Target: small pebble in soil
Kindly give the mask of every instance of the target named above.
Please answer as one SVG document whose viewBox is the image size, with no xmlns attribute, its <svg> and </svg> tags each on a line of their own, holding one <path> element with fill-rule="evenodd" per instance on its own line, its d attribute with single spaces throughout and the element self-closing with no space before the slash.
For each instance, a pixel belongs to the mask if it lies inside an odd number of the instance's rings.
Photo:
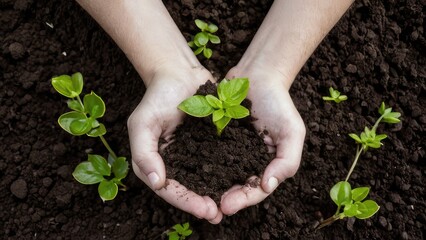
<svg viewBox="0 0 426 240">
<path fill-rule="evenodd" d="M 9 45 L 9 51 L 13 59 L 18 60 L 22 58 L 25 54 L 25 50 L 23 45 L 21 43 L 15 42 Z"/>
<path fill-rule="evenodd" d="M 49 187 L 50 187 L 53 181 L 50 177 L 46 177 L 44 178 L 43 178 L 42 182 L 44 187 L 48 188 Z"/>
<path fill-rule="evenodd" d="M 382 227 L 387 228 L 385 227 L 389 224 L 388 223 L 385 217 L 381 216 L 379 218 L 379 222 Z"/>
<path fill-rule="evenodd" d="M 22 199 L 26 198 L 28 193 L 28 189 L 26 181 L 22 179 L 18 179 L 11 184 L 10 189 L 13 195 L 18 198 L 21 199 Z"/>
<path fill-rule="evenodd" d="M 57 171 L 57 174 L 65 180 L 69 180 L 71 177 L 71 173 L 72 173 L 71 169 L 69 165 L 64 165 L 60 167 L 59 167 Z"/>
</svg>

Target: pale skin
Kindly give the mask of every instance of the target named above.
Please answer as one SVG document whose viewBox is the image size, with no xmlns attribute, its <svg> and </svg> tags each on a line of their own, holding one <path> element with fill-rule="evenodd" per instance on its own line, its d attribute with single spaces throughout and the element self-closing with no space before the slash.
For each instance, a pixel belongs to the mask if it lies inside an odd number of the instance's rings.
<svg viewBox="0 0 426 240">
<path fill-rule="evenodd" d="M 354 0 L 278 0 L 274 2 L 265 19 L 239 63 L 228 72 L 226 78 L 241 77 L 249 77 L 251 85 L 248 97 L 252 102 L 252 115 L 259 120 L 253 123 L 259 131 L 267 130 L 269 133 L 264 141 L 276 155 L 262 175 L 259 188 L 236 185 L 223 194 L 219 208 L 209 196 L 201 196 L 187 189 L 175 180 L 167 179 L 163 160 L 159 154 L 158 143 L 160 138 L 170 139 L 177 125 L 183 121 L 184 114 L 175 107 L 184 99 L 194 94 L 197 88 L 208 80 L 215 81 L 210 72 L 203 67 L 194 55 L 162 2 L 158 0 L 78 0 L 77 2 L 103 27 L 128 57 L 142 78 L 147 90 L 142 100 L 129 118 L 128 124 L 132 155 L 132 165 L 136 175 L 167 202 L 199 218 L 205 219 L 215 224 L 220 222 L 224 215 L 231 215 L 246 207 L 259 203 L 275 190 L 282 181 L 293 176 L 299 167 L 305 134 L 305 126 L 289 95 L 289 89 L 298 72 L 321 41 L 350 6 Z"/>
</svg>

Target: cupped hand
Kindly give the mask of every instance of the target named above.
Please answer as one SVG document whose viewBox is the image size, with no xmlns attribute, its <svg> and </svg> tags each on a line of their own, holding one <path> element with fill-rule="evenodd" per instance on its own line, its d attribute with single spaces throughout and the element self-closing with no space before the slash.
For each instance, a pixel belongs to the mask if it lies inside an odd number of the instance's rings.
<svg viewBox="0 0 426 240">
<path fill-rule="evenodd" d="M 178 124 L 182 122 L 184 115 L 177 107 L 179 103 L 188 97 L 194 94 L 200 85 L 204 84 L 208 80 L 214 80 L 209 72 L 202 67 L 188 69 L 175 67 L 173 66 L 157 70 L 152 79 L 149 80 L 149 84 L 142 100 L 129 118 L 128 122 L 128 126 L 132 157 L 132 164 L 135 174 L 162 198 L 174 206 L 199 218 L 206 219 L 212 223 L 219 223 L 222 218 L 222 214 L 219 210 L 215 202 L 208 196 L 200 196 L 186 188 L 173 179 L 166 179 L 166 172 L 164 163 L 159 153 L 159 141 L 161 138 L 170 139 Z"/>
<path fill-rule="evenodd" d="M 282 74 L 276 71 L 271 70 L 269 71 L 265 68 L 252 68 L 247 71 L 235 67 L 227 74 L 227 78 L 242 77 L 248 77 L 250 81 L 250 88 L 248 96 L 252 103 L 251 114 L 257 120 L 253 122 L 255 127 L 259 132 L 266 132 L 264 140 L 270 151 L 275 152 L 275 157 L 266 168 L 261 177 L 260 182 L 260 186 L 255 187 L 253 183 L 258 182 L 259 177 L 253 176 L 247 180 L 248 184 L 242 186 L 236 185 L 230 188 L 222 197 L 220 207 L 222 214 L 231 215 L 246 207 L 254 205 L 264 200 L 267 196 L 273 192 L 282 181 L 293 176 L 296 172 L 299 166 L 304 142 L 305 132 L 305 126 L 301 117 L 294 105 L 288 91 L 289 83 Z"/>
</svg>

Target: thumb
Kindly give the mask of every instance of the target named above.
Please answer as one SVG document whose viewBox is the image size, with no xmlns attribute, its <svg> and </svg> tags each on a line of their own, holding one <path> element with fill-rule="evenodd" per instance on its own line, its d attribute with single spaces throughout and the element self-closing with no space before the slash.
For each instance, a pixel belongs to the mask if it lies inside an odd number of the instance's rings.
<svg viewBox="0 0 426 240">
<path fill-rule="evenodd" d="M 142 119 L 136 121 L 130 116 L 128 123 L 129 138 L 132 155 L 133 166 L 139 167 L 139 171 L 135 171 L 135 173 L 140 172 L 139 178 L 153 190 L 158 190 L 165 186 L 166 175 L 164 163 L 158 151 L 158 144 L 161 133 L 161 128 L 158 126 L 152 127 L 146 125 Z"/>
</svg>

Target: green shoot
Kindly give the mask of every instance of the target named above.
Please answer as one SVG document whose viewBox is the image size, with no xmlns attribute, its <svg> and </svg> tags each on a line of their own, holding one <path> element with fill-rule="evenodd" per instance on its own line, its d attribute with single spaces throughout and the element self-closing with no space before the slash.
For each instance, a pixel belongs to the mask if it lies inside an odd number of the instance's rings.
<svg viewBox="0 0 426 240">
<path fill-rule="evenodd" d="M 172 227 L 173 230 L 171 230 L 167 231 L 167 235 L 169 240 L 183 240 L 190 236 L 192 234 L 192 230 L 189 229 L 190 226 L 188 222 L 183 224 L 177 224 Z"/>
<path fill-rule="evenodd" d="M 93 92 L 85 95 L 82 102 L 80 97 L 83 87 L 83 76 L 77 72 L 71 76 L 67 75 L 63 75 L 52 78 L 51 82 L 56 91 L 68 98 L 67 105 L 72 111 L 63 114 L 59 117 L 58 122 L 61 128 L 72 135 L 80 136 L 85 134 L 90 137 L 99 137 L 109 153 L 107 162 L 101 155 L 88 155 L 88 160 L 81 163 L 76 167 L 73 173 L 73 177 L 79 182 L 83 184 L 95 184 L 99 183 L 98 188 L 98 193 L 103 201 L 111 200 L 115 198 L 117 194 L 119 184 L 124 191 L 127 187 L 120 181 L 127 176 L 129 165 L 125 157 L 118 157 L 109 145 L 104 136 L 106 133 L 106 129 L 104 125 L 98 121 L 104 114 L 106 109 L 104 100 Z M 111 178 L 111 172 L 115 176 Z"/>
<path fill-rule="evenodd" d="M 205 96 L 199 95 L 195 95 L 186 99 L 181 103 L 179 104 L 178 108 L 189 115 L 196 117 L 206 117 L 212 114 L 212 119 L 217 129 L 217 134 L 220 136 L 223 130 L 232 119 L 240 119 L 249 116 L 250 114 L 249 110 L 243 106 L 240 105 L 242 101 L 246 98 L 249 88 L 249 82 L 248 78 L 234 78 L 236 79 L 229 80 L 225 79 L 220 82 L 217 88 L 217 93 L 219 98 L 210 94 Z"/>
<path fill-rule="evenodd" d="M 218 36 L 213 34 L 214 33 L 218 30 L 218 27 L 214 24 L 211 23 L 209 24 L 201 20 L 197 19 L 195 21 L 196 26 L 201 30 L 201 31 L 197 33 L 194 37 L 192 41 L 188 42 L 189 46 L 194 49 L 194 54 L 197 55 L 201 53 L 202 52 L 204 56 L 208 59 L 212 56 L 212 52 L 213 53 L 211 49 L 207 47 L 208 42 L 210 42 L 214 44 L 218 44 L 221 42 L 219 37 Z"/>
<path fill-rule="evenodd" d="M 343 101 L 347 100 L 347 96 L 345 95 L 341 95 L 341 93 L 337 90 L 336 90 L 331 87 L 329 89 L 329 95 L 331 96 L 324 96 L 321 98 L 325 101 L 333 101 L 337 103 L 339 103 Z"/>
<path fill-rule="evenodd" d="M 382 145 L 381 140 L 387 138 L 387 134 L 378 134 L 376 133 L 378 126 L 381 122 L 394 124 L 400 122 L 399 117 L 402 115 L 398 112 L 392 112 L 392 108 L 387 108 L 383 102 L 382 103 L 378 111 L 381 115 L 372 128 L 365 127 L 364 131 L 359 135 L 352 133 L 348 135 L 354 139 L 358 146 L 355 158 L 345 180 L 338 183 L 333 186 L 330 191 L 330 197 L 337 206 L 337 211 L 333 216 L 321 222 L 317 229 L 319 229 L 328 225 L 339 219 L 343 219 L 345 217 L 355 217 L 359 219 L 365 219 L 374 215 L 380 208 L 376 202 L 372 200 L 367 200 L 363 201 L 367 196 L 369 192 L 369 187 L 363 187 L 352 189 L 348 181 L 358 161 L 361 154 L 371 148 L 380 148 Z M 344 207 L 343 210 L 340 208 Z"/>
</svg>

